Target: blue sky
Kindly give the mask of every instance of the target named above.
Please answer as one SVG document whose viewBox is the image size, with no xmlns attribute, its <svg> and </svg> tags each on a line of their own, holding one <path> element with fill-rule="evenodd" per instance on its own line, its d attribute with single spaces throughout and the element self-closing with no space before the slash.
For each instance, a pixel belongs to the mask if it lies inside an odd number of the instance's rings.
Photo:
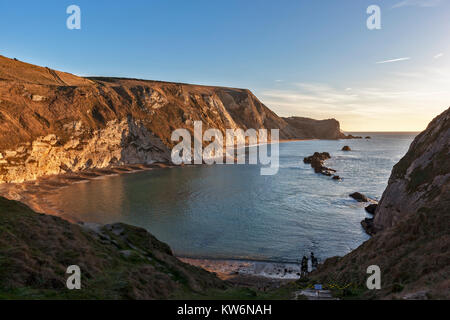
<svg viewBox="0 0 450 320">
<path fill-rule="evenodd" d="M 117 76 L 249 88 L 268 106 L 282 116 L 296 115 L 320 118 L 337 117 L 345 130 L 382 130 L 387 131 L 410 130 L 422 130 L 431 119 L 450 105 L 450 0 L 356 0 L 352 1 L 324 0 L 269 1 L 263 0 L 188 0 L 70 1 L 25 1 L 18 0 L 0 3 L 0 55 L 81 75 Z M 81 30 L 67 30 L 66 25 L 66 8 L 73 3 L 81 8 Z M 367 7 L 373 3 L 381 7 L 381 30 L 368 30 L 366 26 Z"/>
</svg>

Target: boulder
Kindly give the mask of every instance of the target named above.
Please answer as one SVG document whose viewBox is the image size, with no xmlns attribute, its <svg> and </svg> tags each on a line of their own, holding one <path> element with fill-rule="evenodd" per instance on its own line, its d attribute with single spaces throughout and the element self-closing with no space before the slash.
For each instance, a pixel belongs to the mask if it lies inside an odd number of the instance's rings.
<svg viewBox="0 0 450 320">
<path fill-rule="evenodd" d="M 304 159 L 304 163 L 311 163 L 314 161 L 323 161 L 331 158 L 330 154 L 328 152 L 324 152 L 320 153 L 319 152 L 315 152 L 312 156 L 306 157 Z"/>
<path fill-rule="evenodd" d="M 356 192 L 349 195 L 349 196 L 358 201 L 359 202 L 367 202 L 370 200 L 365 195 L 358 192 Z"/>
<path fill-rule="evenodd" d="M 348 146 L 344 146 L 342 149 L 342 151 L 351 151 L 351 148 Z"/>
<path fill-rule="evenodd" d="M 377 207 L 379 205 L 377 204 L 370 204 L 369 206 L 365 207 L 365 210 L 370 214 L 374 215 Z"/>
<path fill-rule="evenodd" d="M 363 228 L 367 234 L 372 236 L 373 235 L 376 233 L 375 226 L 374 228 L 373 218 L 367 218 L 362 221 L 361 220 L 361 224 Z"/>
</svg>

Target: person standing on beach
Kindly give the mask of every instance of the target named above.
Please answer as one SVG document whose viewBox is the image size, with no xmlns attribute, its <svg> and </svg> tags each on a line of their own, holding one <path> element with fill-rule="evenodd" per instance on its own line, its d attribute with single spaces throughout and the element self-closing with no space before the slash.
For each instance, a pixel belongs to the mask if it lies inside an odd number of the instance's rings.
<svg viewBox="0 0 450 320">
<path fill-rule="evenodd" d="M 311 252 L 311 264 L 312 270 L 316 269 L 318 266 L 318 261 L 316 257 L 315 257 L 313 252 Z"/>
<path fill-rule="evenodd" d="M 301 274 L 302 276 L 306 276 L 308 272 L 308 258 L 305 256 L 303 256 L 301 264 Z"/>
</svg>

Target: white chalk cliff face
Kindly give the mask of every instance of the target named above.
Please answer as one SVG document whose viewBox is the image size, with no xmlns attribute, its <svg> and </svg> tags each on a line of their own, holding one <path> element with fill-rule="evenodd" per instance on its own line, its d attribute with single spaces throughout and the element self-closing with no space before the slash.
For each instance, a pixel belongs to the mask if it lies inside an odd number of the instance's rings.
<svg viewBox="0 0 450 320">
<path fill-rule="evenodd" d="M 103 129 L 92 131 L 86 129 L 81 121 L 70 123 L 63 126 L 67 133 L 65 137 L 52 134 L 38 138 L 29 143 L 25 143 L 16 149 L 3 151 L 0 155 L 0 180 L 4 182 L 10 182 L 14 183 L 37 179 L 42 176 L 74 172 L 95 168 L 103 168 L 127 164 L 150 164 L 156 162 L 167 162 L 170 158 L 170 152 L 165 145 L 138 121 L 128 117 L 128 119 L 109 121 Z"/>
<path fill-rule="evenodd" d="M 380 201 L 375 214 L 374 223 L 375 228 L 379 230 L 389 228 L 409 216 L 435 208 L 447 202 L 449 211 L 450 209 L 450 110 L 448 109 L 433 120 L 424 132 L 417 136 L 411 145 L 407 153 L 393 169 L 388 185 Z"/>
</svg>

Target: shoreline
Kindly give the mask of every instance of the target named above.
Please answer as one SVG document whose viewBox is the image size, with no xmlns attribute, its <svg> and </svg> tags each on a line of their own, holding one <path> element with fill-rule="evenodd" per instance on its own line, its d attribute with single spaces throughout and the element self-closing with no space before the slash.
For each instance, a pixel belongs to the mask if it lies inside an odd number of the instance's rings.
<svg viewBox="0 0 450 320">
<path fill-rule="evenodd" d="M 72 216 L 61 208 L 58 208 L 48 201 L 47 196 L 58 190 L 77 183 L 86 183 L 93 180 L 116 176 L 123 174 L 130 174 L 140 172 L 181 167 L 175 165 L 164 163 L 155 163 L 148 165 L 141 164 L 131 165 L 126 165 L 101 169 L 94 169 L 83 171 L 56 175 L 44 176 L 32 181 L 27 181 L 20 183 L 6 183 L 0 184 L 0 195 L 10 200 L 20 201 L 28 206 L 36 212 L 57 216 L 70 222 L 75 223 L 83 222 Z"/>
<path fill-rule="evenodd" d="M 295 263 L 290 263 L 234 259 L 211 259 L 191 258 L 176 256 L 180 261 L 203 269 L 214 274 L 220 279 L 237 286 L 248 287 L 264 291 L 270 289 L 275 289 L 281 286 L 300 279 L 300 265 Z"/>
<path fill-rule="evenodd" d="M 157 162 L 152 164 L 137 164 L 123 165 L 114 167 L 93 169 L 56 175 L 43 176 L 31 181 L 26 181 L 18 183 L 0 183 L 0 195 L 10 200 L 14 200 L 22 202 L 37 212 L 54 215 L 74 223 L 82 222 L 61 209 L 56 207 L 46 199 L 46 196 L 59 189 L 78 183 L 86 183 L 92 180 L 115 176 L 123 174 L 128 174 L 152 170 L 189 167 L 199 165 L 193 164 L 176 165 L 169 163 L 161 163 Z M 268 143 L 271 144 L 276 142 L 281 143 L 316 140 L 318 139 L 294 139 L 290 140 L 280 140 Z"/>
<path fill-rule="evenodd" d="M 180 255 L 175 255 L 178 259 L 186 263 L 200 267 L 211 272 L 216 273 L 218 277 L 224 280 L 228 280 L 238 276 L 257 276 L 269 279 L 278 280 L 296 280 L 300 279 L 301 267 L 299 263 L 291 262 L 263 261 L 259 260 L 232 258 L 225 259 L 207 258 L 193 258 Z"/>
</svg>

